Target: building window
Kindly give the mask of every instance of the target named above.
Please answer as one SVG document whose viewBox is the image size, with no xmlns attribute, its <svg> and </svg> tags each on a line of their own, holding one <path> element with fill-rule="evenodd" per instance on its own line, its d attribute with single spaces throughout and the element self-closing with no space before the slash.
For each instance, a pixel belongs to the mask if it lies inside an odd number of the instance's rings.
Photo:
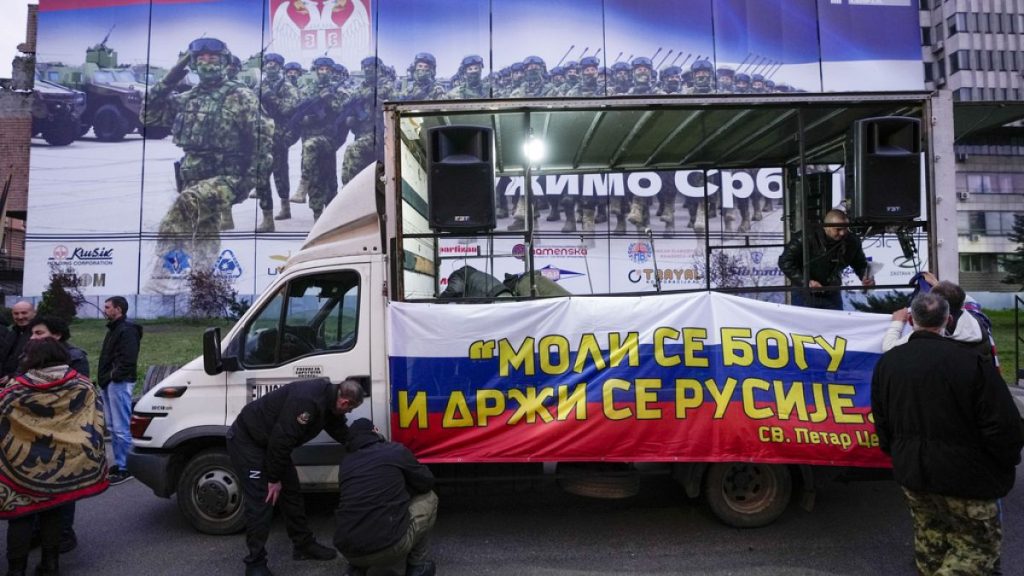
<svg viewBox="0 0 1024 576">
<path fill-rule="evenodd" d="M 979 62 L 978 69 L 981 70 L 992 70 L 991 51 L 985 50 L 979 50 L 978 53 Z"/>
<path fill-rule="evenodd" d="M 971 70 L 970 61 L 970 55 L 968 50 L 960 50 L 950 55 L 950 72 L 955 73 L 962 70 Z"/>
<path fill-rule="evenodd" d="M 981 259 L 979 254 L 962 254 L 960 257 L 960 270 L 963 272 L 981 272 Z"/>
<path fill-rule="evenodd" d="M 998 71 L 1004 71 L 1003 52 L 996 50 L 991 53 L 992 65 L 992 69 Z"/>
<path fill-rule="evenodd" d="M 933 71 L 931 63 L 926 62 L 923 63 L 924 73 L 924 82 L 933 82 Z"/>
<path fill-rule="evenodd" d="M 950 37 L 960 32 L 967 32 L 966 17 L 965 13 L 957 13 L 947 18 L 947 24 L 948 36 Z"/>
<path fill-rule="evenodd" d="M 964 183 L 966 191 L 972 194 L 1005 194 L 1024 193 L 1024 173 L 992 172 L 994 173 L 966 173 Z M 1008 150 L 998 150 L 1008 156 L 1012 151 Z M 1013 148 L 1006 146 L 1002 146 L 998 148 Z"/>
<path fill-rule="evenodd" d="M 971 88 L 961 88 L 953 91 L 953 101 L 962 101 L 966 102 L 972 100 L 971 95 Z"/>
<path fill-rule="evenodd" d="M 990 23 L 990 31 L 993 33 L 1002 33 L 1001 18 L 1001 14 L 995 13 L 989 13 Z"/>
<path fill-rule="evenodd" d="M 921 46 L 927 46 L 931 45 L 931 31 L 930 27 L 921 27 Z"/>
</svg>

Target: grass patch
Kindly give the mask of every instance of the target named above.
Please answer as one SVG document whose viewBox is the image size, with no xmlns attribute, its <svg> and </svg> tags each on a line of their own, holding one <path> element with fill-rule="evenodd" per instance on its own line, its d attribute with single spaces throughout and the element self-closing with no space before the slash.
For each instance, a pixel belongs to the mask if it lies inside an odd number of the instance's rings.
<svg viewBox="0 0 1024 576">
<path fill-rule="evenodd" d="M 1016 330 L 1014 322 L 1014 310 L 1005 310 L 986 312 L 993 324 L 993 336 L 996 341 L 997 350 L 999 354 L 1003 377 L 1012 384 L 1015 380 L 1014 372 L 1018 364 L 1024 369 L 1024 343 L 1021 344 L 1021 351 L 1016 363 L 1014 355 L 1016 336 Z M 1021 321 L 1024 322 L 1024 316 Z"/>
<path fill-rule="evenodd" d="M 182 365 L 202 354 L 202 335 L 207 327 L 220 326 L 223 332 L 233 325 L 233 321 L 223 320 L 210 320 L 196 321 L 177 319 L 159 319 L 157 320 L 142 320 L 135 322 L 143 326 L 143 333 L 138 364 L 138 386 L 142 384 L 148 367 L 152 365 Z M 85 350 L 88 354 L 91 373 L 94 378 L 98 373 L 98 364 L 103 341 L 107 332 L 106 321 L 89 319 L 75 321 L 70 328 L 72 333 L 71 343 Z"/>
</svg>

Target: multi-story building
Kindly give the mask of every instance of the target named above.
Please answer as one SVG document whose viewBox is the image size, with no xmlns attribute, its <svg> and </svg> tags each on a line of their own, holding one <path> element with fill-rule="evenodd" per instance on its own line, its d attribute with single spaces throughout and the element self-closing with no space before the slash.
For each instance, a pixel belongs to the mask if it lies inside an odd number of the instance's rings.
<svg viewBox="0 0 1024 576">
<path fill-rule="evenodd" d="M 1003 258 L 1016 250 L 1017 244 L 1010 240 L 1015 214 L 1024 214 L 1024 126 L 1020 121 L 1024 116 L 1024 15 L 1024 0 L 920 0 L 924 74 L 928 88 L 952 91 L 956 121 L 956 184 L 960 261 L 960 281 L 968 291 L 1016 292 L 1022 287 L 1003 283 Z"/>
</svg>

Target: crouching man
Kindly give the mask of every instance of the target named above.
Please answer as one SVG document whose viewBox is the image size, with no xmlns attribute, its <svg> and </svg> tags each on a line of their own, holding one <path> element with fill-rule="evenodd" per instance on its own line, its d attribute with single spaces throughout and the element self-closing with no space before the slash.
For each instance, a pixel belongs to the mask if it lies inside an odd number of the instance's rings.
<svg viewBox="0 0 1024 576">
<path fill-rule="evenodd" d="M 369 420 L 359 418 L 349 427 L 346 456 L 340 466 L 339 474 L 340 496 L 336 517 L 337 525 L 334 544 L 349 563 L 347 576 L 364 576 L 370 568 L 390 566 L 406 559 L 406 576 L 433 576 L 436 567 L 427 558 L 429 534 L 436 520 L 438 499 L 432 490 L 435 480 L 429 469 L 420 463 L 405 446 L 387 441 L 378 434 Z"/>
<path fill-rule="evenodd" d="M 266 541 L 270 531 L 274 506 L 280 500 L 288 535 L 294 546 L 293 559 L 298 560 L 331 560 L 337 556 L 334 550 L 316 542 L 307 521 L 297 473 L 291 458 L 292 451 L 324 431 L 341 444 L 347 441 L 347 421 L 345 415 L 359 406 L 365 394 L 358 382 L 350 379 L 335 385 L 325 378 L 291 382 L 246 405 L 235 420 L 227 435 L 228 452 L 243 489 L 248 554 L 245 558 L 246 576 L 273 576 L 267 566 Z"/>
</svg>

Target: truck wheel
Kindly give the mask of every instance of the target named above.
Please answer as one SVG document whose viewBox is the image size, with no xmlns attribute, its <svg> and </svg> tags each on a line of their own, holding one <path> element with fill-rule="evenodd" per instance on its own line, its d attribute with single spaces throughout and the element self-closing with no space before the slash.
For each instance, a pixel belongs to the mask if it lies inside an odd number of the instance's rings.
<svg viewBox="0 0 1024 576">
<path fill-rule="evenodd" d="M 128 122 L 124 118 L 118 108 L 110 104 L 106 104 L 98 109 L 93 119 L 93 132 L 97 139 L 104 142 L 116 142 L 123 139 L 129 128 Z"/>
<path fill-rule="evenodd" d="M 42 134 L 45 141 L 52 146 L 66 146 L 72 143 L 77 137 L 78 127 L 77 123 L 61 122 L 57 122 L 48 127 Z"/>
<path fill-rule="evenodd" d="M 785 465 L 746 463 L 717 463 L 710 466 L 705 478 L 704 489 L 705 498 L 713 513 L 724 523 L 732 527 L 749 528 L 765 526 L 776 520 L 787 509 L 792 493 L 792 482 L 789 470 Z"/>
<path fill-rule="evenodd" d="M 177 500 L 179 509 L 189 523 L 200 532 L 213 535 L 224 535 L 237 533 L 245 528 L 242 487 L 233 469 L 228 455 L 224 449 L 211 449 L 199 453 L 188 462 L 180 477 L 177 489 Z"/>
<path fill-rule="evenodd" d="M 145 139 L 154 140 L 160 140 L 166 138 L 171 132 L 170 128 L 159 126 L 143 126 L 141 129 L 142 134 Z"/>
</svg>

